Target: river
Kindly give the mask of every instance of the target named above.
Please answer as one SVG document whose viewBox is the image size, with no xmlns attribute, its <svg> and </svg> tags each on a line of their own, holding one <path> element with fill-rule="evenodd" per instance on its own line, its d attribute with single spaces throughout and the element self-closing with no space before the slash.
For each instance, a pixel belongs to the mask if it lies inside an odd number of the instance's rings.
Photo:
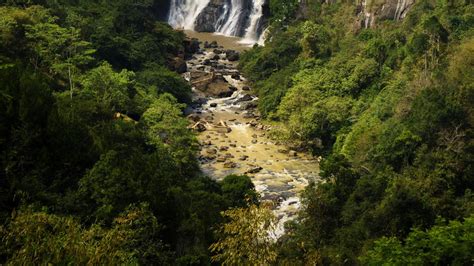
<svg viewBox="0 0 474 266">
<path fill-rule="evenodd" d="M 194 114 L 190 115 L 195 128 L 200 130 L 198 136 L 201 146 L 201 154 L 200 159 L 202 171 L 214 179 L 219 180 L 230 174 L 247 174 L 251 178 L 263 200 L 269 200 L 274 202 L 274 211 L 279 221 L 276 236 L 283 235 L 283 223 L 294 218 L 301 205 L 300 200 L 300 194 L 310 181 L 318 179 L 319 167 L 318 160 L 307 154 L 291 151 L 286 147 L 268 137 L 269 126 L 262 123 L 255 107 L 258 103 L 258 99 L 236 68 L 237 62 L 230 62 L 220 50 L 230 49 L 240 51 L 248 49 L 248 45 L 242 43 L 239 38 L 207 33 L 198 33 L 187 31 L 187 36 L 211 43 L 214 41 L 223 46 L 214 53 L 215 48 L 205 49 L 187 62 L 189 72 L 184 75 L 196 85 L 193 89 L 193 99 L 201 104 L 194 106 Z M 208 84 L 203 84 L 199 80 L 208 80 Z M 227 91 L 228 86 L 232 88 L 233 93 Z M 217 96 L 224 91 L 223 95 Z"/>
</svg>

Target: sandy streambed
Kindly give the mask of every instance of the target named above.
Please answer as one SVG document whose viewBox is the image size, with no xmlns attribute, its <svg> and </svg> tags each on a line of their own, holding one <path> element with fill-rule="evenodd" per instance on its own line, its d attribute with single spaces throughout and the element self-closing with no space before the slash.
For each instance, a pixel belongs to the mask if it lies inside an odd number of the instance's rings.
<svg viewBox="0 0 474 266">
<path fill-rule="evenodd" d="M 197 86 L 193 87 L 195 104 L 190 118 L 195 129 L 200 132 L 198 136 L 201 146 L 200 160 L 202 171 L 211 177 L 219 180 L 230 174 L 246 174 L 250 176 L 263 200 L 272 200 L 275 204 L 275 213 L 279 218 L 280 223 L 277 235 L 283 234 L 283 222 L 293 218 L 300 207 L 300 200 L 299 195 L 309 182 L 318 178 L 319 168 L 318 160 L 307 154 L 289 151 L 287 147 L 268 138 L 268 127 L 261 124 L 256 106 L 258 101 L 236 68 L 236 62 L 231 62 L 226 59 L 225 47 L 205 49 L 188 61 L 188 72 L 184 75 Z M 235 37 L 222 43 L 238 41 Z M 219 35 L 219 39 L 225 38 Z"/>
</svg>

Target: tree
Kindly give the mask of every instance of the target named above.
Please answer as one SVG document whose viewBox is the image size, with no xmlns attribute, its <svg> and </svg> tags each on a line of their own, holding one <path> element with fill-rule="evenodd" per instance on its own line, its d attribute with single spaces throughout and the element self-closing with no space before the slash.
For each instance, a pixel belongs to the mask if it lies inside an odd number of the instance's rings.
<svg viewBox="0 0 474 266">
<path fill-rule="evenodd" d="M 182 109 L 185 105 L 178 103 L 176 99 L 170 93 L 163 93 L 157 100 L 153 102 L 149 109 L 143 114 L 142 121 L 146 128 L 149 141 L 152 145 L 165 147 L 169 149 L 169 151 L 180 167 L 179 169 L 187 169 L 191 171 L 196 169 L 195 153 L 197 149 L 197 142 L 195 137 L 190 130 L 187 129 L 188 122 L 182 115 Z"/>
<path fill-rule="evenodd" d="M 212 257 L 213 261 L 220 262 L 224 265 L 267 265 L 275 262 L 277 255 L 275 248 L 273 235 L 275 228 L 276 218 L 268 206 L 258 206 L 253 204 L 246 208 L 238 208 L 227 210 L 221 214 L 229 221 L 221 226 L 218 231 L 219 240 L 210 246 L 210 250 L 217 254 Z"/>
<path fill-rule="evenodd" d="M 373 247 L 364 255 L 359 258 L 363 265 L 465 265 L 472 264 L 474 251 L 474 216 L 471 216 L 463 222 L 453 221 L 446 225 L 437 225 L 427 231 L 423 231 L 416 229 L 411 232 L 403 243 L 395 237 L 390 238 L 384 237 L 376 241 Z"/>
<path fill-rule="evenodd" d="M 241 176 L 233 175 L 229 175 L 224 178 L 221 183 L 223 197 L 228 201 L 228 206 L 237 207 L 245 207 L 249 202 L 253 203 L 257 202 L 257 195 L 254 185 L 249 177 L 245 175 Z"/>
<path fill-rule="evenodd" d="M 38 15 L 40 16 L 39 22 L 26 26 L 26 37 L 35 53 L 35 57 L 31 59 L 36 69 L 45 68 L 50 75 L 56 75 L 68 81 L 71 99 L 73 98 L 75 85 L 78 81 L 77 78 L 82 66 L 87 64 L 94 60 L 92 56 L 95 52 L 90 43 L 81 39 L 79 30 L 74 28 L 64 28 L 55 23 L 56 19 L 49 15 L 47 11 L 39 9 Z"/>
</svg>

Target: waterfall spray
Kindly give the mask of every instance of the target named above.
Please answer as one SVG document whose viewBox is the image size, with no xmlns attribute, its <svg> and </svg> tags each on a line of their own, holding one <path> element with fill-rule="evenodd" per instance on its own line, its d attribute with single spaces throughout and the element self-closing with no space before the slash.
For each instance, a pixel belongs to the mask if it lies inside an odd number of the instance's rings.
<svg viewBox="0 0 474 266">
<path fill-rule="evenodd" d="M 220 33 L 229 36 L 237 36 L 245 38 L 241 42 L 251 44 L 258 43 L 262 43 L 262 37 L 260 33 L 261 25 L 263 17 L 263 6 L 266 0 L 253 0 L 252 9 L 244 5 L 243 0 L 228 0 L 222 7 L 216 21 L 211 22 L 215 29 L 216 33 Z M 210 4 L 212 0 L 172 0 L 171 3 L 168 21 L 171 26 L 188 30 L 194 30 L 196 25 L 196 21 L 199 16 Z M 241 29 L 246 26 L 245 31 Z"/>
<path fill-rule="evenodd" d="M 260 22 L 263 16 L 263 6 L 265 2 L 265 0 L 255 0 L 253 4 L 252 12 L 250 16 L 250 22 L 249 26 L 246 30 L 246 31 L 243 42 L 248 43 L 255 43 L 259 41 L 259 35 L 258 31 L 260 24 Z"/>
<path fill-rule="evenodd" d="M 171 26 L 175 28 L 182 28 L 188 30 L 194 30 L 195 26 L 195 21 L 199 15 L 210 2 L 210 0 L 171 0 L 170 13 L 168 21 Z"/>
</svg>

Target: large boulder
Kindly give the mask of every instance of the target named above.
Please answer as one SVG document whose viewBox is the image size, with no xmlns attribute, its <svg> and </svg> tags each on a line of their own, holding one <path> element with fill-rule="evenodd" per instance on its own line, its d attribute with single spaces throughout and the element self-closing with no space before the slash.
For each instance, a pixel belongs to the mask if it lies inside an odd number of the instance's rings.
<svg viewBox="0 0 474 266">
<path fill-rule="evenodd" d="M 183 58 L 179 57 L 175 57 L 169 62 L 169 66 L 172 71 L 175 71 L 179 73 L 180 74 L 187 72 L 187 64 L 186 62 Z"/>
<path fill-rule="evenodd" d="M 234 61 L 238 61 L 240 59 L 240 55 L 237 51 L 231 50 L 227 50 L 226 52 L 226 56 L 227 60 L 232 62 Z"/>
</svg>

